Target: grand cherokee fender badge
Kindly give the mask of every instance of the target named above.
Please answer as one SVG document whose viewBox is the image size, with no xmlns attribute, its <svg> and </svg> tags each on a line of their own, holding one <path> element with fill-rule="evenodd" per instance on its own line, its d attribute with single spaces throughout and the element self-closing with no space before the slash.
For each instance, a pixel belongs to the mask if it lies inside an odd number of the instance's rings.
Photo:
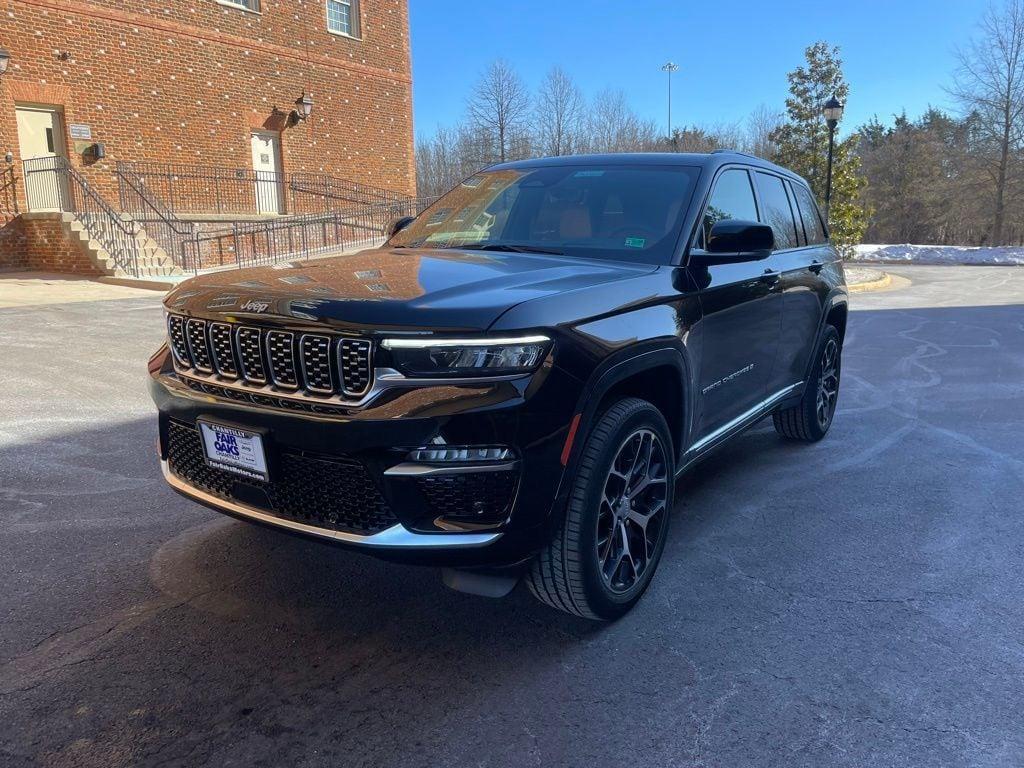
<svg viewBox="0 0 1024 768">
<path fill-rule="evenodd" d="M 702 394 L 706 394 L 715 389 L 734 380 L 740 376 L 753 370 L 756 364 L 752 363 L 744 367 L 703 388 L 702 390 Z"/>
</svg>

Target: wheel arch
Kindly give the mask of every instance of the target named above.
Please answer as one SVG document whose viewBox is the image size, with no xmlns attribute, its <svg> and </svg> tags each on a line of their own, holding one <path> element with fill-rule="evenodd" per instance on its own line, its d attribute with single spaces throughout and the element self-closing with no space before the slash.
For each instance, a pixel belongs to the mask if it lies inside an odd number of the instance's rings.
<svg viewBox="0 0 1024 768">
<path fill-rule="evenodd" d="M 650 345 L 610 357 L 595 370 L 584 387 L 574 411 L 578 424 L 570 450 L 565 457 L 566 474 L 571 476 L 580 449 L 592 424 L 612 401 L 625 397 L 639 397 L 658 407 L 666 418 L 673 441 L 673 451 L 677 460 L 682 456 L 689 433 L 689 421 L 693 412 L 692 368 L 686 351 L 680 344 L 654 346 Z"/>
</svg>

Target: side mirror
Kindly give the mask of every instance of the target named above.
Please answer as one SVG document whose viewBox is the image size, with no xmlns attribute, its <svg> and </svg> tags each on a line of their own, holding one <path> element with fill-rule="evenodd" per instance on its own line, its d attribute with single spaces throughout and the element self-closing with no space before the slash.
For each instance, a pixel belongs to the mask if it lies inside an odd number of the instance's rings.
<svg viewBox="0 0 1024 768">
<path fill-rule="evenodd" d="M 693 258 L 704 264 L 714 264 L 737 263 L 761 260 L 768 257 L 775 247 L 774 234 L 771 226 L 757 222 L 730 219 L 716 222 L 707 238 L 705 251 L 693 254 Z"/>
<path fill-rule="evenodd" d="M 403 216 L 392 221 L 385 229 L 385 236 L 389 239 L 405 228 L 415 220 L 415 217 L 411 216 Z"/>
</svg>

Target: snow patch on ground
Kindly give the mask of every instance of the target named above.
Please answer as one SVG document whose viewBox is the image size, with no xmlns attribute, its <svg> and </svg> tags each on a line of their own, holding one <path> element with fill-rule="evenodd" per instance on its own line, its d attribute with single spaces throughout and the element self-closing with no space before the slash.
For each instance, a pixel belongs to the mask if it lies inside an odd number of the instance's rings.
<svg viewBox="0 0 1024 768">
<path fill-rule="evenodd" d="M 985 264 L 1024 265 L 1024 247 L 978 247 L 956 246 L 914 245 L 907 244 L 894 245 L 862 244 L 855 247 L 856 254 L 853 260 L 873 262 L 900 262 L 930 264 Z"/>
</svg>

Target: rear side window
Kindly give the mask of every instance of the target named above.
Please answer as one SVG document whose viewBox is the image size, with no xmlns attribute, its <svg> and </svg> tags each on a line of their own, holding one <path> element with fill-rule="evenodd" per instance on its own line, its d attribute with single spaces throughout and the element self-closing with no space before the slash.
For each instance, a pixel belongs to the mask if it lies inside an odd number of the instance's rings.
<svg viewBox="0 0 1024 768">
<path fill-rule="evenodd" d="M 703 248 L 714 224 L 719 221 L 733 219 L 757 221 L 757 208 L 748 173 L 742 169 L 730 169 L 722 173 L 716 182 L 704 214 L 701 248 Z"/>
<path fill-rule="evenodd" d="M 809 244 L 813 245 L 825 243 L 827 239 L 818 209 L 809 190 L 801 184 L 793 183 L 794 193 Z"/>
<path fill-rule="evenodd" d="M 764 209 L 762 221 L 771 225 L 774 232 L 776 243 L 776 249 L 782 250 L 797 247 L 798 241 L 793 213 L 785 189 L 782 178 L 773 175 L 760 172 L 755 172 L 756 182 L 761 202 Z"/>
</svg>

